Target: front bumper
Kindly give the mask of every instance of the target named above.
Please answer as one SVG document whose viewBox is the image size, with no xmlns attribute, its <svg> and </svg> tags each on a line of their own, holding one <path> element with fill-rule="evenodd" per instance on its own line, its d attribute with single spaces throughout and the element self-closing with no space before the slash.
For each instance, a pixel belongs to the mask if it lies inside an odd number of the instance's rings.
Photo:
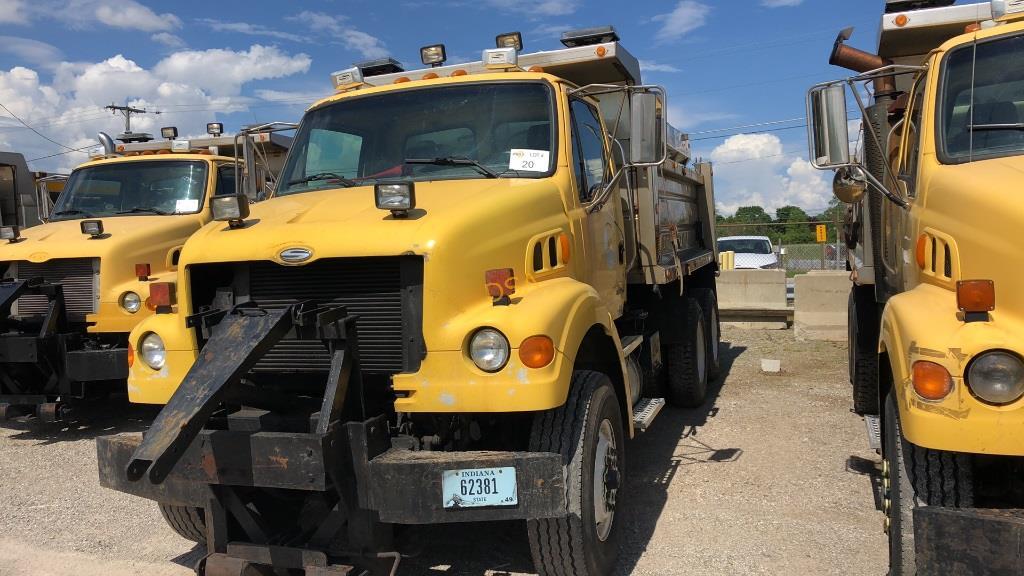
<svg viewBox="0 0 1024 576">
<path fill-rule="evenodd" d="M 344 438 L 303 433 L 255 432 L 224 430 L 203 430 L 165 480 L 155 485 L 146 477 L 136 481 L 129 481 L 125 471 L 142 439 L 142 433 L 128 433 L 96 438 L 100 483 L 104 487 L 170 504 L 205 507 L 211 502 L 213 485 L 249 486 L 262 488 L 319 491 L 333 489 L 328 472 L 332 462 L 344 462 L 354 486 L 359 508 L 377 512 L 381 521 L 402 524 L 425 524 L 476 521 L 518 520 L 565 516 L 565 495 L 561 456 L 553 453 L 510 452 L 419 452 L 388 447 L 388 438 L 364 434 L 368 428 L 356 423 L 347 424 Z M 447 470 L 514 466 L 517 474 L 518 505 L 505 507 L 444 509 L 441 488 L 442 471 Z"/>
</svg>

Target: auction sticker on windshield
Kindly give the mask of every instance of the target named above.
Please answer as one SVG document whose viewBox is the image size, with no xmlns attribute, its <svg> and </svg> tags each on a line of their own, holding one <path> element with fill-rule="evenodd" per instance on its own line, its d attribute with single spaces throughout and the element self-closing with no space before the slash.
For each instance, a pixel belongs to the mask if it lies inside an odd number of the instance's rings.
<svg viewBox="0 0 1024 576">
<path fill-rule="evenodd" d="M 547 172 L 548 170 L 550 152 L 545 150 L 519 149 L 511 149 L 510 156 L 509 169 L 519 171 Z"/>
<path fill-rule="evenodd" d="M 493 506 L 512 506 L 518 503 L 516 472 L 515 467 L 499 467 L 497 468 L 486 468 L 451 470 L 445 470 L 442 474 L 442 486 L 443 504 L 445 509 Z"/>
<path fill-rule="evenodd" d="M 195 199 L 180 199 L 176 201 L 175 212 L 181 213 L 190 212 L 194 212 L 198 210 L 199 206 L 199 201 Z"/>
</svg>

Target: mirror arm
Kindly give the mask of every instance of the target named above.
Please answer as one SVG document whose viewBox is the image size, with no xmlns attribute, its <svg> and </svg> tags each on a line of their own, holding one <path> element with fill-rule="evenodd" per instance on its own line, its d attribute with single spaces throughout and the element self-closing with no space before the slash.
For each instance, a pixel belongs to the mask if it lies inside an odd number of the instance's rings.
<svg viewBox="0 0 1024 576">
<path fill-rule="evenodd" d="M 592 214 L 602 209 L 605 203 L 607 203 L 611 191 L 624 172 L 626 168 L 625 166 L 616 171 L 612 177 L 597 196 L 586 209 L 587 215 Z"/>
<path fill-rule="evenodd" d="M 910 205 L 905 199 L 894 193 L 864 167 L 863 173 L 868 181 L 887 198 L 898 206 L 905 210 L 909 209 Z M 855 82 L 852 80 L 847 80 L 862 115 L 862 126 L 864 123 L 864 118 L 868 118 L 868 113 L 860 94 L 857 89 Z M 869 125 L 864 131 L 870 134 L 878 151 L 883 149 L 879 140 L 879 137 L 874 127 Z M 887 162 L 883 162 L 883 176 L 891 181 L 896 179 L 891 173 Z"/>
</svg>

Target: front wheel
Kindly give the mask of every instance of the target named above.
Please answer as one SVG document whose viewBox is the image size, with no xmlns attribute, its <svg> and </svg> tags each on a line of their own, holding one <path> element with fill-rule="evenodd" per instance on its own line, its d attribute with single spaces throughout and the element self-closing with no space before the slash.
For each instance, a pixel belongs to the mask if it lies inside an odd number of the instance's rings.
<svg viewBox="0 0 1024 576">
<path fill-rule="evenodd" d="M 889 544 L 889 576 L 913 576 L 916 571 L 913 511 L 917 506 L 969 507 L 973 505 L 973 484 L 971 462 L 967 455 L 923 448 L 910 443 L 903 436 L 894 392 L 890 392 L 885 403 L 885 428 L 883 473 L 884 507 Z"/>
<path fill-rule="evenodd" d="M 193 542 L 202 543 L 206 542 L 206 529 L 204 509 L 188 506 L 181 506 L 162 503 L 158 503 L 160 511 L 170 528 L 180 536 Z"/>
<path fill-rule="evenodd" d="M 568 398 L 564 406 L 538 414 L 534 419 L 530 437 L 530 451 L 554 452 L 562 455 L 565 471 L 567 515 L 561 518 L 528 520 L 528 537 L 535 568 L 541 576 L 603 576 L 611 573 L 617 560 L 621 539 L 621 523 L 616 514 L 622 505 L 625 438 L 619 405 L 613 386 L 607 375 L 598 372 L 583 370 L 574 373 Z"/>
</svg>

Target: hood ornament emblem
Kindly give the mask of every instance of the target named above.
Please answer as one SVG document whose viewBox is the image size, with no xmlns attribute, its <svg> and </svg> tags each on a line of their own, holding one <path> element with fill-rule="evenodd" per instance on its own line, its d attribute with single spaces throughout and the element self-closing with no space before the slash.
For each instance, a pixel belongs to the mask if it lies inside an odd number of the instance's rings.
<svg viewBox="0 0 1024 576">
<path fill-rule="evenodd" d="M 280 259 L 285 262 L 292 263 L 297 263 L 306 261 L 311 257 L 312 253 L 309 249 L 301 248 L 290 248 L 282 251 L 279 255 Z"/>
</svg>

